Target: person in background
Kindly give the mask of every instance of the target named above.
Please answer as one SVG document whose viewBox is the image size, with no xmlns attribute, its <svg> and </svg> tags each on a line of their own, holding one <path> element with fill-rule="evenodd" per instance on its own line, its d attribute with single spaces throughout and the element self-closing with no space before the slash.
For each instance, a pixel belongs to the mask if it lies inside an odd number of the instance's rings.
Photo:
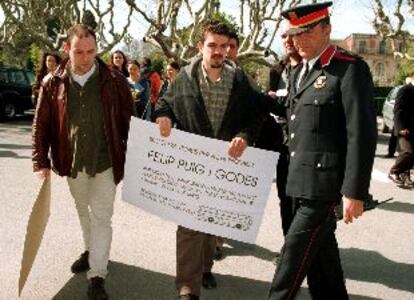
<svg viewBox="0 0 414 300">
<path fill-rule="evenodd" d="M 279 158 L 276 170 L 276 184 L 280 207 L 280 214 L 281 218 L 283 235 L 286 236 L 288 230 L 293 218 L 293 205 L 292 198 L 286 195 L 286 186 L 288 173 L 289 157 L 288 144 L 287 146 L 288 136 L 287 121 L 285 117 L 278 116 L 274 114 L 269 116 L 263 127 L 262 132 L 261 139 L 259 138 L 258 146 L 268 150 L 279 152 Z M 287 31 L 291 28 L 289 22 L 285 20 L 282 24 L 281 29 L 281 37 L 283 49 L 285 54 L 278 63 L 270 68 L 269 73 L 269 88 L 268 95 L 278 104 L 286 105 L 289 88 L 289 80 L 292 75 L 300 64 L 302 59 L 299 54 L 293 43 L 292 36 L 288 35 Z M 277 262 L 279 255 L 276 255 L 275 263 Z"/>
<path fill-rule="evenodd" d="M 202 26 L 198 48 L 201 55 L 194 58 L 189 65 L 183 68 L 166 92 L 157 103 L 155 114 L 157 124 L 159 124 L 160 133 L 164 138 L 170 135 L 173 121 L 178 129 L 202 136 L 228 141 L 228 156 L 235 158 L 240 158 L 247 146 L 253 144 L 262 122 L 262 117 L 255 103 L 257 97 L 261 96 L 251 87 L 245 74 L 230 61 L 225 60 L 228 44 L 230 30 L 223 22 L 209 21 Z M 201 286 L 207 289 L 217 288 L 217 282 L 212 273 L 213 259 L 216 242 L 216 236 L 178 226 L 177 233 L 177 265 L 176 286 L 180 300 L 199 300 Z"/>
<path fill-rule="evenodd" d="M 160 98 L 165 93 L 169 85 L 170 86 L 172 82 L 173 81 L 174 81 L 177 76 L 177 75 L 181 68 L 178 62 L 173 61 L 169 63 L 168 63 L 166 67 L 166 78 L 163 83 L 159 96 Z"/>
<path fill-rule="evenodd" d="M 395 157 L 395 153 L 397 149 L 397 145 L 398 141 L 397 136 L 394 135 L 395 130 L 393 127 L 391 130 L 390 136 L 388 141 L 387 154 L 384 155 L 384 158 L 393 158 Z"/>
<path fill-rule="evenodd" d="M 154 110 L 153 106 L 150 99 L 151 99 L 151 93 L 152 89 L 151 82 L 149 78 L 151 73 L 149 68 L 145 67 L 144 66 L 143 68 L 141 64 L 141 76 L 140 82 L 139 80 L 140 85 L 144 87 L 144 91 L 141 94 L 141 101 L 147 103 L 146 108 L 146 113 L 145 119 L 148 120 L 152 120 L 152 114 Z"/>
<path fill-rule="evenodd" d="M 239 37 L 237 33 L 232 31 L 231 30 L 230 35 L 227 51 L 226 58 L 232 61 L 237 64 L 237 60 L 240 43 Z"/>
<path fill-rule="evenodd" d="M 128 67 L 129 77 L 127 78 L 130 85 L 133 100 L 135 105 L 136 113 L 137 117 L 149 121 L 151 114 L 151 109 L 149 99 L 149 85 L 147 80 L 141 77 L 141 71 L 140 64 L 135 60 L 129 60 L 128 63 Z"/>
<path fill-rule="evenodd" d="M 394 106 L 394 133 L 398 138 L 399 150 L 399 154 L 395 161 L 395 162 L 390 171 L 389 178 L 394 182 L 400 186 L 410 188 L 414 187 L 414 183 L 410 177 L 410 172 L 414 165 L 414 151 L 413 153 L 414 145 L 414 75 L 413 73 L 407 81 L 406 79 L 406 84 L 398 90 Z"/>
<path fill-rule="evenodd" d="M 117 70 L 127 78 L 129 75 L 127 67 L 127 64 L 128 60 L 126 55 L 120 50 L 115 50 L 111 55 L 111 57 L 109 65 Z"/>
<path fill-rule="evenodd" d="M 46 75 L 51 74 L 56 70 L 61 61 L 61 57 L 58 54 L 49 52 L 45 52 L 44 54 L 43 52 L 42 58 L 40 64 L 40 68 L 37 70 L 35 83 L 33 84 L 32 89 L 32 102 L 34 105 L 34 107 L 36 107 L 40 89 L 42 82 L 46 76 Z"/>
<path fill-rule="evenodd" d="M 369 198 L 369 188 L 377 141 L 376 113 L 373 97 L 373 81 L 368 65 L 362 58 L 331 44 L 330 36 L 332 31 L 328 8 L 333 2 L 326 2 L 299 6 L 284 11 L 280 14 L 289 21 L 291 27 L 286 34 L 292 35 L 294 44 L 303 62 L 290 77 L 287 104 L 287 114 L 289 139 L 288 144 L 290 156 L 286 192 L 292 199 L 294 207 L 293 219 L 289 227 L 268 296 L 268 300 L 294 299 L 306 276 L 312 299 L 331 299 L 342 300 L 349 299 L 345 284 L 335 232 L 337 221 L 334 209 L 343 199 L 343 220 L 347 225 L 363 215 L 364 204 Z M 279 107 L 286 110 L 285 104 Z"/>
<path fill-rule="evenodd" d="M 161 79 L 160 75 L 153 69 L 152 63 L 150 58 L 146 57 L 145 57 L 140 60 L 140 63 L 142 67 L 142 68 L 146 68 L 146 72 L 148 73 L 146 77 L 149 79 L 151 88 L 150 101 L 151 99 L 152 112 L 157 101 L 158 100 L 162 82 Z"/>
<path fill-rule="evenodd" d="M 130 119 L 134 110 L 130 89 L 125 77 L 107 67 L 105 63 L 96 57 L 97 45 L 95 32 L 85 25 L 77 24 L 69 28 L 63 48 L 68 57 L 59 67 L 42 85 L 32 127 L 32 152 L 33 170 L 40 179 L 49 177 L 51 168 L 60 176 L 66 176 L 71 194 L 74 200 L 82 230 L 85 250 L 70 268 L 73 273 L 87 272 L 87 277 L 90 281 L 87 294 L 89 300 L 105 300 L 109 298 L 104 286 L 104 280 L 108 273 L 108 265 L 112 234 L 111 221 L 117 184 L 123 179 L 126 148 Z"/>
</svg>

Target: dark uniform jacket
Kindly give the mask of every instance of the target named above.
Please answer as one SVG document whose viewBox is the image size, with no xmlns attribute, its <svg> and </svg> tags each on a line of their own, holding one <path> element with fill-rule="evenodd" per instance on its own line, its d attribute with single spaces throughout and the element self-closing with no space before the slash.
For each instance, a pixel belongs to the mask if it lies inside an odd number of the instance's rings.
<svg viewBox="0 0 414 300">
<path fill-rule="evenodd" d="M 156 105 L 155 117 L 167 116 L 175 123 L 178 129 L 199 135 L 229 141 L 238 136 L 244 138 L 250 146 L 253 144 L 259 134 L 261 125 L 263 121 L 263 115 L 260 115 L 255 103 L 259 98 L 260 94 L 253 89 L 249 83 L 247 76 L 237 67 L 235 76 L 226 110 L 219 130 L 217 136 L 214 136 L 213 129 L 209 119 L 199 87 L 199 82 L 197 78 L 197 71 L 201 62 L 201 58 L 193 60 L 191 64 L 183 68 L 169 87 L 164 95 L 158 101 Z"/>
<path fill-rule="evenodd" d="M 398 137 L 400 131 L 404 129 L 408 129 L 410 133 L 410 139 L 414 141 L 414 85 L 411 83 L 409 83 L 400 88 L 400 90 L 398 91 L 394 107 L 394 123 L 395 133 Z"/>
<path fill-rule="evenodd" d="M 64 61 L 55 73 L 43 83 L 40 94 L 32 129 L 32 145 L 33 151 L 32 158 L 34 171 L 38 171 L 43 168 L 52 168 L 59 176 L 70 176 L 73 160 L 73 151 L 69 138 L 67 91 L 69 82 L 69 78 L 65 68 L 68 61 Z M 99 76 L 98 82 L 100 90 L 100 99 L 102 106 L 104 129 L 114 176 L 114 181 L 117 185 L 123 177 L 126 149 L 130 118 L 134 111 L 132 96 L 126 79 L 118 72 L 112 71 L 98 58 Z M 51 162 L 49 158 L 49 148 L 51 152 Z"/>
<path fill-rule="evenodd" d="M 376 117 L 373 99 L 373 83 L 368 65 L 360 58 L 334 46 L 329 46 L 322 54 L 296 91 L 296 80 L 301 69 L 299 67 L 291 78 L 288 102 L 288 118 L 290 161 L 287 186 L 287 192 L 288 196 L 329 201 L 337 201 L 341 194 L 347 197 L 363 200 L 367 199 L 376 145 L 377 132 L 376 127 Z"/>
</svg>

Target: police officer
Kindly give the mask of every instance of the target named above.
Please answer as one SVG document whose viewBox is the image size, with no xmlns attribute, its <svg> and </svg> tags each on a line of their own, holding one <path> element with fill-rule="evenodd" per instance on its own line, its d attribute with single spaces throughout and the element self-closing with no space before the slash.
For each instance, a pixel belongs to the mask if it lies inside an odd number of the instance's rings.
<svg viewBox="0 0 414 300">
<path fill-rule="evenodd" d="M 288 119 L 290 159 L 286 193 L 293 198 L 295 214 L 286 236 L 278 267 L 273 279 L 269 293 L 269 299 L 293 299 L 306 275 L 312 299 L 348 299 L 335 235 L 336 223 L 334 208 L 343 198 L 343 213 L 345 223 L 350 223 L 363 214 L 363 203 L 368 197 L 369 185 L 376 145 L 376 119 L 373 98 L 373 84 L 368 65 L 360 58 L 330 44 L 331 27 L 328 8 L 332 2 L 299 6 L 282 12 L 282 16 L 289 20 L 292 28 L 287 33 L 293 36 L 294 44 L 303 60 L 303 66 L 297 70 L 290 80 L 290 89 L 288 99 Z"/>
</svg>

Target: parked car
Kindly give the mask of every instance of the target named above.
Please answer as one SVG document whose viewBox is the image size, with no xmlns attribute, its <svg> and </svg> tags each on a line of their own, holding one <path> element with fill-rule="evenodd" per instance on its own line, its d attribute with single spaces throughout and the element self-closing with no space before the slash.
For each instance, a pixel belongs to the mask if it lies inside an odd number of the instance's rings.
<svg viewBox="0 0 414 300">
<path fill-rule="evenodd" d="M 34 80 L 34 75 L 30 70 L 13 67 L 6 67 L 2 66 L 0 69 L 0 120 L 9 120 L 14 118 L 18 114 L 22 113 L 26 110 L 34 108 L 31 99 L 32 88 L 31 86 Z"/>
<path fill-rule="evenodd" d="M 382 111 L 383 119 L 383 124 L 381 130 L 384 133 L 388 133 L 393 129 L 394 125 L 394 112 L 393 114 L 394 106 L 397 94 L 402 85 L 400 85 L 395 87 L 390 91 L 385 100 L 384 103 Z"/>
</svg>

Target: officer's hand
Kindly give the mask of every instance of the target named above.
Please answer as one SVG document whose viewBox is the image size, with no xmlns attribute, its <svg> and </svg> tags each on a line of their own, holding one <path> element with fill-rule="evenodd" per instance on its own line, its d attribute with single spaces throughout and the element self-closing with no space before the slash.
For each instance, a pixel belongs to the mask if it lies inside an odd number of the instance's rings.
<svg viewBox="0 0 414 300">
<path fill-rule="evenodd" d="M 171 119 L 167 117 L 158 117 L 155 121 L 159 126 L 161 136 L 166 137 L 170 136 L 172 125 Z"/>
<path fill-rule="evenodd" d="M 48 168 L 41 168 L 43 169 L 38 170 L 40 171 L 34 172 L 35 176 L 42 180 L 47 178 L 48 177 L 50 173 L 50 169 Z"/>
<path fill-rule="evenodd" d="M 268 96 L 272 97 L 274 99 L 277 97 L 276 92 L 271 90 L 268 91 Z"/>
<path fill-rule="evenodd" d="M 348 198 L 344 196 L 343 199 L 343 217 L 345 224 L 352 223 L 354 218 L 356 219 L 361 216 L 362 216 L 363 212 L 363 201 L 361 201 L 356 199 Z"/>
<path fill-rule="evenodd" d="M 228 153 L 229 155 L 230 156 L 237 159 L 237 158 L 241 157 L 241 156 L 246 148 L 247 148 L 247 144 L 246 140 L 240 137 L 236 137 L 234 138 L 233 138 L 229 145 Z"/>
</svg>

